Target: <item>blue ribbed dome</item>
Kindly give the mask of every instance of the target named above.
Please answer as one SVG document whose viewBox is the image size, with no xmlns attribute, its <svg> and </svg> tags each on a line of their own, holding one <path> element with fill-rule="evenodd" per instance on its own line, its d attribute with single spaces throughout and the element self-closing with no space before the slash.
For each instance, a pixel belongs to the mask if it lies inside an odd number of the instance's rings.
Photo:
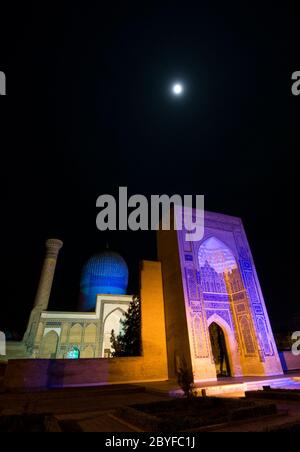
<svg viewBox="0 0 300 452">
<path fill-rule="evenodd" d="M 96 296 L 99 294 L 126 294 L 128 282 L 128 268 L 126 262 L 118 253 L 111 251 L 105 251 L 96 255 L 95 255 L 88 260 L 83 269 L 82 274 L 80 288 L 81 292 L 80 303 L 80 309 L 83 311 L 90 311 L 95 309 L 96 301 Z"/>
</svg>

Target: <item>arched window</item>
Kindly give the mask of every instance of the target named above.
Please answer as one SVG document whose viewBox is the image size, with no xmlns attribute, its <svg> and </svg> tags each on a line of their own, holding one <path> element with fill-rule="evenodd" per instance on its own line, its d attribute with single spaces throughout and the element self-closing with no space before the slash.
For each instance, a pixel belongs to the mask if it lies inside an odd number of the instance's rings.
<svg viewBox="0 0 300 452">
<path fill-rule="evenodd" d="M 231 271 L 236 268 L 237 268 L 237 264 L 235 258 L 232 253 L 226 245 L 215 237 L 211 237 L 205 241 L 200 245 L 198 256 L 200 267 L 207 268 L 207 267 L 214 270 L 211 274 L 215 273 L 221 274 L 227 271 Z"/>
<path fill-rule="evenodd" d="M 94 343 L 96 342 L 97 332 L 97 328 L 95 324 L 90 324 L 85 328 L 84 339 L 85 344 L 90 343 Z"/>
<path fill-rule="evenodd" d="M 86 347 L 85 348 L 82 352 L 81 351 L 80 358 L 94 358 L 95 356 L 94 349 L 92 345 L 90 345 Z"/>
<path fill-rule="evenodd" d="M 72 343 L 79 344 L 81 343 L 83 327 L 79 324 L 76 324 L 71 327 L 69 339 L 69 343 L 72 344 Z"/>
<path fill-rule="evenodd" d="M 70 359 L 79 359 L 80 357 L 80 351 L 78 347 L 74 346 L 69 350 L 69 352 L 67 354 L 67 358 Z"/>
<path fill-rule="evenodd" d="M 102 357 L 110 357 L 112 349 L 110 340 L 111 338 L 111 333 L 113 329 L 115 336 L 118 336 L 121 330 L 121 325 L 120 321 L 124 314 L 124 311 L 118 308 L 108 314 L 104 322 L 103 331 L 103 336 Z"/>
<path fill-rule="evenodd" d="M 42 343 L 39 355 L 40 358 L 48 359 L 52 359 L 56 358 L 57 349 L 58 345 L 59 338 L 57 332 L 53 330 L 50 330 L 43 338 Z"/>
<path fill-rule="evenodd" d="M 226 273 L 230 275 L 232 271 L 238 268 L 235 258 L 230 250 L 226 247 L 227 246 L 215 237 L 211 237 L 202 243 L 199 249 L 198 256 L 200 271 L 200 277 L 202 285 L 204 286 L 207 292 L 227 293 L 224 275 Z M 232 282 L 230 280 L 231 292 L 233 291 Z"/>
</svg>

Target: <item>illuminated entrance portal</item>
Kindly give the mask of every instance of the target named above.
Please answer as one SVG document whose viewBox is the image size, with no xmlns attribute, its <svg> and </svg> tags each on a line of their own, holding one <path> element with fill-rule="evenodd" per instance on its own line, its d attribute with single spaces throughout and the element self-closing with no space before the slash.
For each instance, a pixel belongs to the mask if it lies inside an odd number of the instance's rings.
<svg viewBox="0 0 300 452">
<path fill-rule="evenodd" d="M 213 357 L 216 368 L 217 377 L 227 377 L 231 376 L 229 360 L 228 354 L 226 346 L 226 342 L 224 334 L 220 326 L 214 322 L 209 326 L 210 339 Z"/>
<path fill-rule="evenodd" d="M 186 241 L 186 229 L 171 231 L 160 230 L 158 234 L 158 256 L 162 263 L 166 317 L 168 355 L 170 377 L 175 378 L 180 361 L 188 358 L 196 382 L 215 381 L 218 376 L 229 376 L 233 377 L 282 375 L 282 369 L 255 267 L 242 222 L 239 218 L 208 212 L 204 213 L 204 235 L 200 241 Z M 194 224 L 196 220 L 200 229 L 201 216 L 191 209 L 185 212 L 185 220 L 187 224 Z M 182 210 L 174 207 L 175 223 L 182 224 Z"/>
</svg>

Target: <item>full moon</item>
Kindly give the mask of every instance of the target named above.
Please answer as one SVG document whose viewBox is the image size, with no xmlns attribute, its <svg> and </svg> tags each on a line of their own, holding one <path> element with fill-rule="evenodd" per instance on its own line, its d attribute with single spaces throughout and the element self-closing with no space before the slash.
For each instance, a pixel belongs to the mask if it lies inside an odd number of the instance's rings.
<svg viewBox="0 0 300 452">
<path fill-rule="evenodd" d="M 175 83 L 172 88 L 173 93 L 177 96 L 181 94 L 182 94 L 183 90 L 183 88 L 182 84 L 179 83 Z"/>
</svg>

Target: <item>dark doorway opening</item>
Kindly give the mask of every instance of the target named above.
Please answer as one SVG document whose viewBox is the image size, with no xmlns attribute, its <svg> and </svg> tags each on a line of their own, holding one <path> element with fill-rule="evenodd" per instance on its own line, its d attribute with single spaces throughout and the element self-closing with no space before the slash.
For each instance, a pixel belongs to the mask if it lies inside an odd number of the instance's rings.
<svg viewBox="0 0 300 452">
<path fill-rule="evenodd" d="M 225 336 L 223 331 L 221 327 L 217 323 L 213 322 L 209 328 L 210 338 L 213 355 L 214 360 L 216 368 L 217 377 L 230 377 L 231 373 L 228 354 L 226 344 Z"/>
</svg>

